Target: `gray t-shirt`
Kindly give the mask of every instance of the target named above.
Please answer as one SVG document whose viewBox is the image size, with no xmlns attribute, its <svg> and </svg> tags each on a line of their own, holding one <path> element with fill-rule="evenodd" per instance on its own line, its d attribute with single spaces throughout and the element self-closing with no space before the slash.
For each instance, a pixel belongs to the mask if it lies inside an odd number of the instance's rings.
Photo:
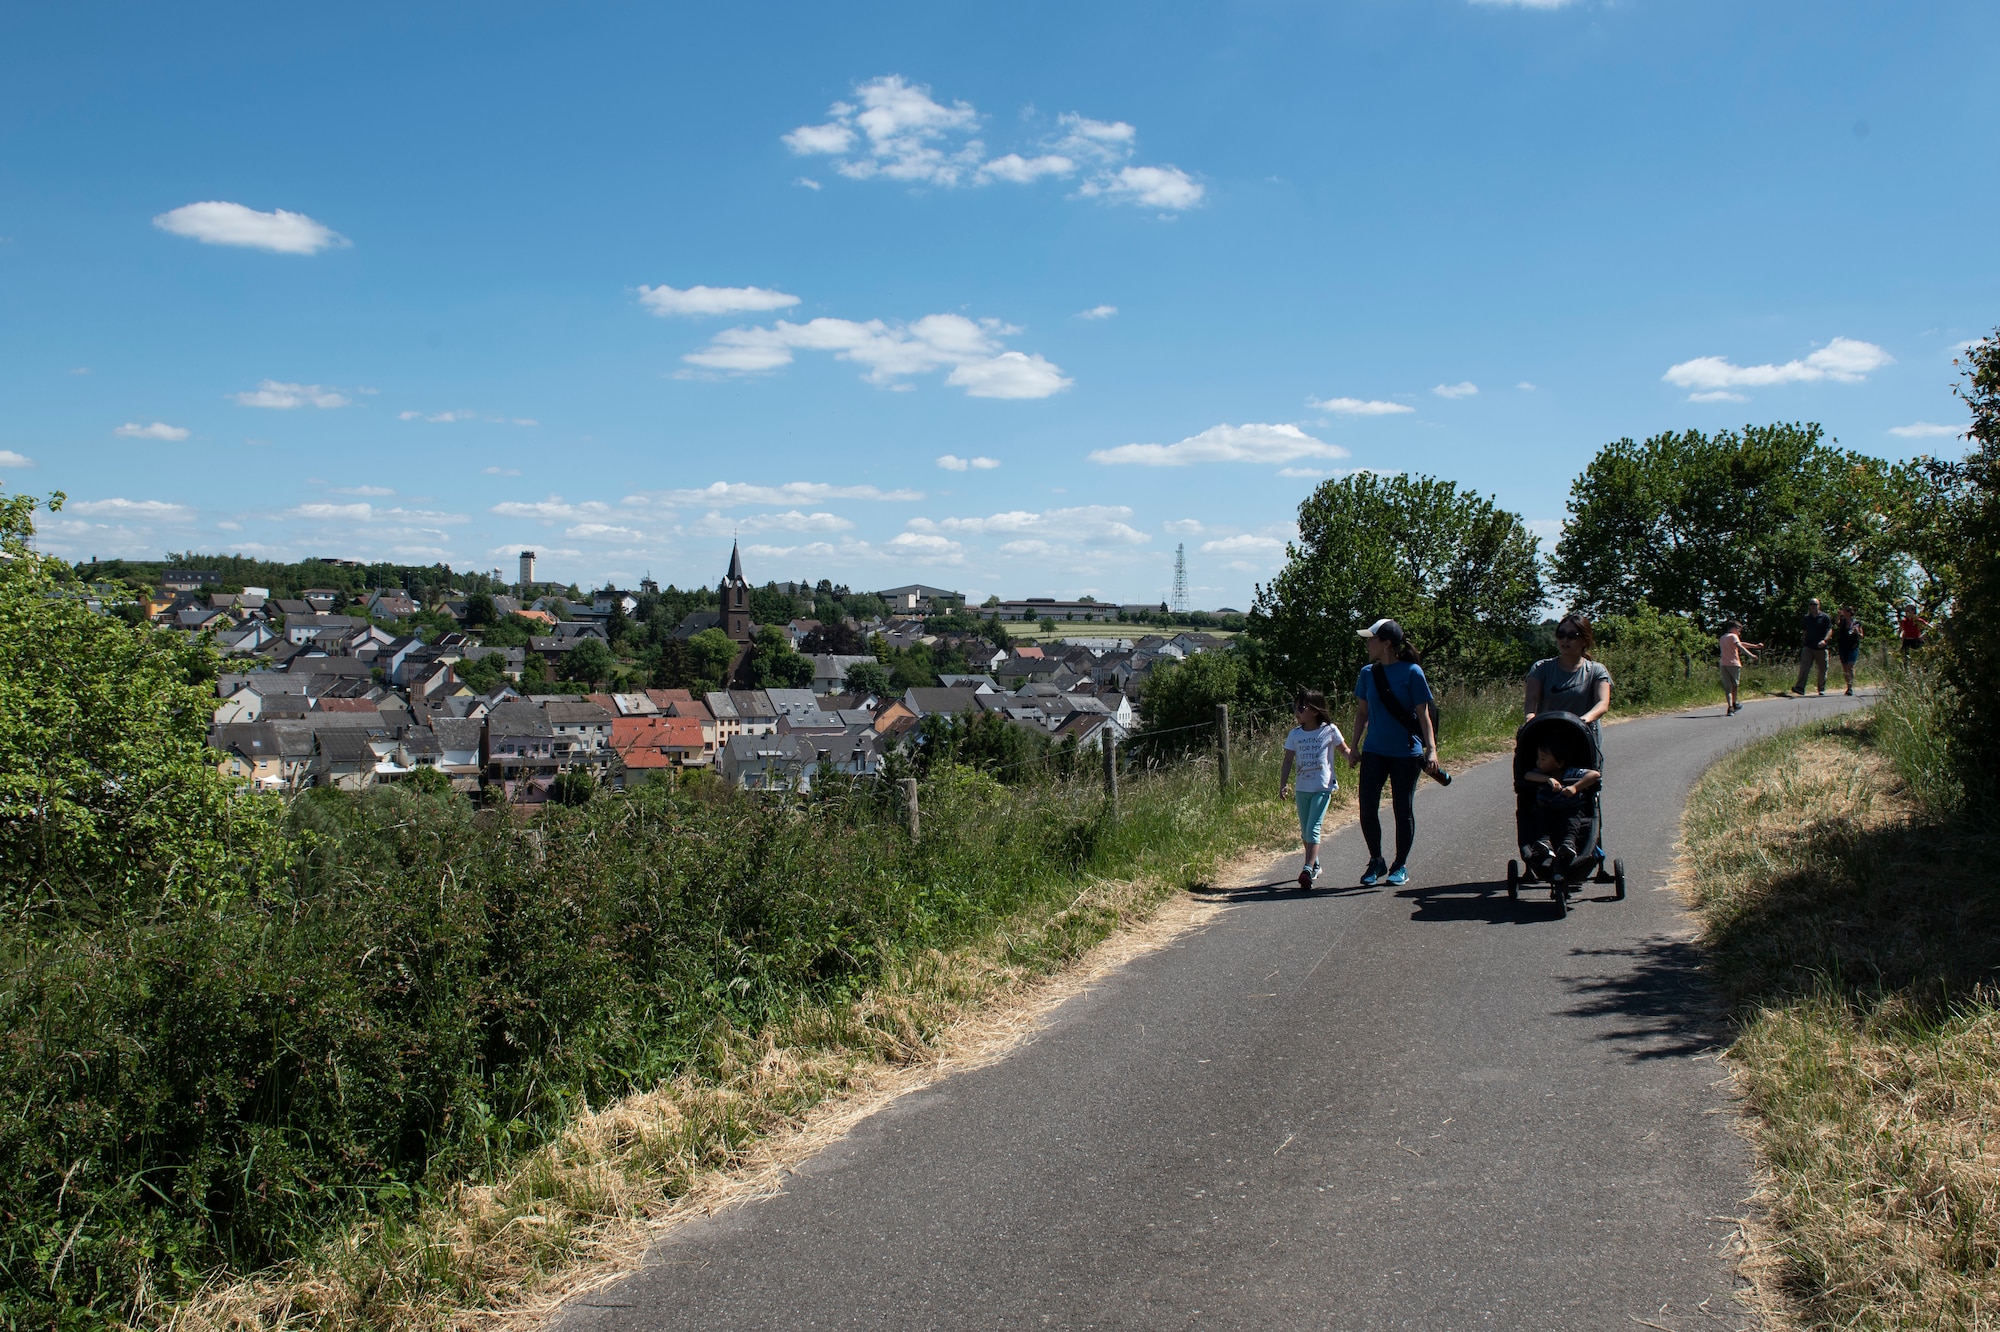
<svg viewBox="0 0 2000 1332">
<path fill-rule="evenodd" d="M 1565 668 L 1559 657 L 1538 661 L 1531 669 L 1527 678 L 1541 682 L 1541 698 L 1538 712 L 1559 711 L 1581 716 L 1597 704 L 1599 680 L 1610 685 L 1612 678 L 1607 668 L 1600 663 L 1587 658 L 1581 661 L 1575 671 Z M 1597 722 L 1591 722 L 1593 732 L 1597 730 Z"/>
</svg>

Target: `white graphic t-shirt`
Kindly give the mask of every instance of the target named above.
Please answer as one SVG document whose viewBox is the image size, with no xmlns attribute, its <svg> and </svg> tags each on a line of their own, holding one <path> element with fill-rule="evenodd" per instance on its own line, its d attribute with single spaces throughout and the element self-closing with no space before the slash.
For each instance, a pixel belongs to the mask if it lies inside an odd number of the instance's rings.
<svg viewBox="0 0 2000 1332">
<path fill-rule="evenodd" d="M 1341 732 L 1331 723 L 1314 730 L 1295 727 L 1287 735 L 1284 747 L 1295 755 L 1296 773 L 1296 790 L 1303 793 L 1329 792 L 1338 788 L 1333 759 L 1344 741 Z"/>
</svg>

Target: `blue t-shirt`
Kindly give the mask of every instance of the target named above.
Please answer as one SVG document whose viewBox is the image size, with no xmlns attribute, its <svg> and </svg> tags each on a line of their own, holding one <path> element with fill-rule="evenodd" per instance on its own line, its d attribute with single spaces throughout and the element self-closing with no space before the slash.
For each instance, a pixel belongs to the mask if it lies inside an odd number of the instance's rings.
<svg viewBox="0 0 2000 1332">
<path fill-rule="evenodd" d="M 1355 689 L 1356 698 L 1368 706 L 1367 730 L 1363 738 L 1362 751 L 1391 757 L 1420 756 L 1424 753 L 1421 738 L 1398 724 L 1387 708 L 1380 705 L 1374 690 L 1372 665 L 1363 668 Z M 1413 663 L 1397 662 L 1385 666 L 1391 692 L 1415 720 L 1420 716 L 1420 709 L 1432 701 L 1433 695 L 1421 667 Z"/>
</svg>

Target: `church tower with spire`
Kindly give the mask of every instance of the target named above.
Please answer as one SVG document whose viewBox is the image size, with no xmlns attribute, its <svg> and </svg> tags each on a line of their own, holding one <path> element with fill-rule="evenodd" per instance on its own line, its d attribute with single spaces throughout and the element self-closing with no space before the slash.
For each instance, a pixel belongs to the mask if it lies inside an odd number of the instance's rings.
<svg viewBox="0 0 2000 1332">
<path fill-rule="evenodd" d="M 719 587 L 721 607 L 721 627 L 732 641 L 743 644 L 751 643 L 753 635 L 750 613 L 750 586 L 743 574 L 738 547 L 733 543 L 729 569 Z"/>
</svg>

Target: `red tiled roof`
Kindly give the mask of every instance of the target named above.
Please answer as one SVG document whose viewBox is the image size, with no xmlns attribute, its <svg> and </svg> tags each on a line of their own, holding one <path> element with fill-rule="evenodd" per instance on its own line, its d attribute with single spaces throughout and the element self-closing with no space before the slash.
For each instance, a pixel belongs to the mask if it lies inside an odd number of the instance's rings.
<svg viewBox="0 0 2000 1332">
<path fill-rule="evenodd" d="M 653 768 L 670 766 L 673 761 L 672 750 L 702 751 L 703 739 L 699 722 L 694 719 L 655 715 L 632 717 L 617 717 L 612 720 L 611 745 L 629 768 Z"/>
</svg>

